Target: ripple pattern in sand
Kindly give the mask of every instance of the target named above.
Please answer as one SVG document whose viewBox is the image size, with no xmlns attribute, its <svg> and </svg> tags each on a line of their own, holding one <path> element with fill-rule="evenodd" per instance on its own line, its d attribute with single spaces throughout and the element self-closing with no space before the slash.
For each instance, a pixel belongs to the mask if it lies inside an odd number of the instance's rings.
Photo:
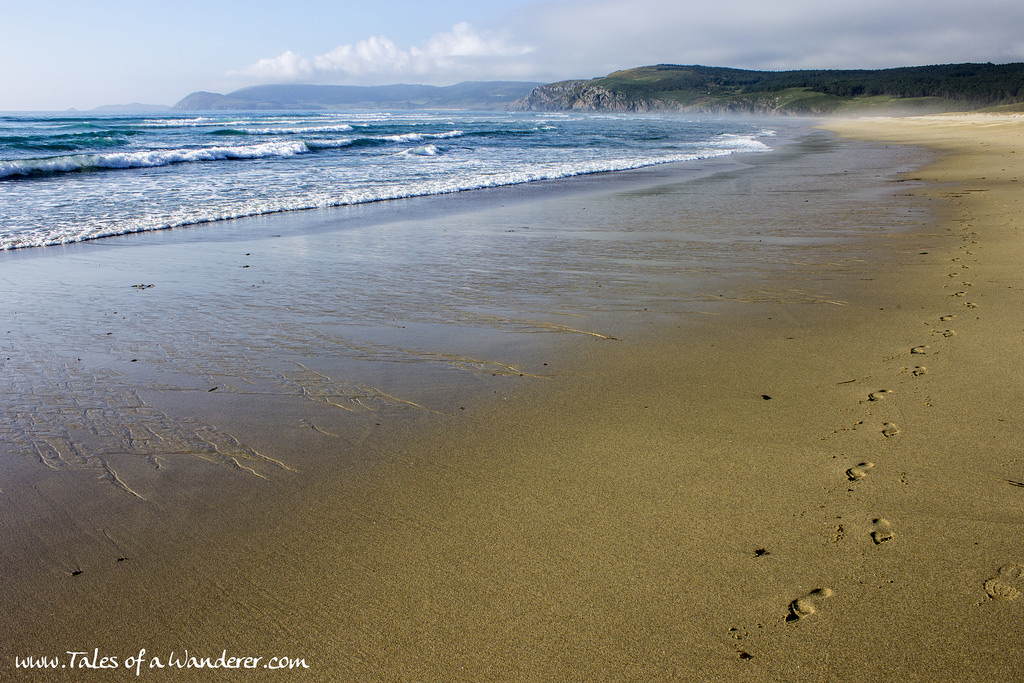
<svg viewBox="0 0 1024 683">
<path fill-rule="evenodd" d="M 111 461 L 114 456 L 130 455 L 141 459 L 157 470 L 176 458 L 189 457 L 226 465 L 260 478 L 266 478 L 271 471 L 291 469 L 284 463 L 243 444 L 233 436 L 197 419 L 174 419 L 145 401 L 124 377 L 113 371 L 85 371 L 79 367 L 81 361 L 70 361 L 45 353 L 7 355 L 0 376 L 0 387 L 6 397 L 6 408 L 0 415 L 0 435 L 7 447 L 36 459 L 47 468 L 91 471 L 136 497 L 142 498 L 116 471 Z"/>
</svg>

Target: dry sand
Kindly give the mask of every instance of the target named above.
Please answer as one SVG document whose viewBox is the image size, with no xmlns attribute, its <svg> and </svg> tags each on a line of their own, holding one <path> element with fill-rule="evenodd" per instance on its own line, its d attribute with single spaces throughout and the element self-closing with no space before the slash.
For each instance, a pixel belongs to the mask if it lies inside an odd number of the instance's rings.
<svg viewBox="0 0 1024 683">
<path fill-rule="evenodd" d="M 698 295 L 673 297 L 645 282 L 637 292 L 622 278 L 623 310 L 590 311 L 585 297 L 568 300 L 586 325 L 512 364 L 483 363 L 485 378 L 453 399 L 439 398 L 434 374 L 403 381 L 403 396 L 444 416 L 418 410 L 394 432 L 373 431 L 392 415 L 378 411 L 340 433 L 279 397 L 260 397 L 262 414 L 215 404 L 218 391 L 153 392 L 163 420 L 201 407 L 248 437 L 233 450 L 199 427 L 190 433 L 221 443 L 214 455 L 266 477 L 238 477 L 238 467 L 166 468 L 158 478 L 124 457 L 83 500 L 73 468 L 35 473 L 30 460 L 3 460 L 4 674 L 31 680 L 79 680 L 70 671 L 15 672 L 13 657 L 78 650 L 119 657 L 120 670 L 93 672 L 95 680 L 136 678 L 123 661 L 147 647 L 141 678 L 192 680 L 551 680 L 1008 681 L 1024 677 L 1019 631 L 1024 608 L 1024 547 L 1020 535 L 1024 475 L 1021 358 L 1024 294 L 1018 154 L 1024 154 L 1024 118 L 977 115 L 835 121 L 826 124 L 844 136 L 937 148 L 939 160 L 898 180 L 881 168 L 874 202 L 897 207 L 889 212 L 834 190 L 844 171 L 817 187 L 745 185 L 741 172 L 732 187 L 752 193 L 732 218 L 775 209 L 760 245 L 769 263 L 709 283 Z M 149 658 L 187 649 L 203 656 L 292 656 L 306 659 L 306 672 L 149 670 Z M 689 184 L 665 189 L 564 199 L 569 207 L 583 203 L 620 229 L 630 201 L 679 202 Z M 777 227 L 787 222 L 826 225 L 775 263 L 768 243 L 793 237 Z M 361 458 L 296 460 L 295 452 L 325 453 L 341 437 Z M 399 404 L 390 393 L 363 394 L 349 404 Z M 814 196 L 815 212 L 799 215 L 801 198 Z M 922 206 L 938 217 L 923 226 Z M 896 230 L 894 211 L 910 215 Z M 236 391 L 231 401 L 258 400 Z"/>
</svg>

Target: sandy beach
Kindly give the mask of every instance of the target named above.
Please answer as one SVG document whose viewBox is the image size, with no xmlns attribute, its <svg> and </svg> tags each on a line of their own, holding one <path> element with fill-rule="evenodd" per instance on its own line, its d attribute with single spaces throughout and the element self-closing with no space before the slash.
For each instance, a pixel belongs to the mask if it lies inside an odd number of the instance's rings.
<svg viewBox="0 0 1024 683">
<path fill-rule="evenodd" d="M 0 255 L 0 284 L 6 292 L 0 373 L 6 406 L 0 433 L 1 678 L 5 680 L 634 681 L 1006 681 L 1024 677 L 1018 632 L 1024 608 L 1022 378 L 1024 280 L 1021 189 L 1024 117 L 980 115 L 831 120 L 770 153 L 520 188 L 241 221 L 219 233 L 200 228 Z M 18 669 L 26 656 L 60 657 L 58 669 Z M 217 670 L 188 668 L 187 657 L 222 658 Z"/>
</svg>

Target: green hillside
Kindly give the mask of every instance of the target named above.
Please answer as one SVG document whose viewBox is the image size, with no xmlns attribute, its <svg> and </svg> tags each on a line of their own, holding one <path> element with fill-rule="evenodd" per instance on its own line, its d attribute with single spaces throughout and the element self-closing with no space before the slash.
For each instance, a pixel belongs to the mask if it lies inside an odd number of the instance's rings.
<svg viewBox="0 0 1024 683">
<path fill-rule="evenodd" d="M 556 83 L 540 87 L 512 105 L 515 110 L 602 110 L 625 111 L 686 110 L 718 112 L 817 114 L 870 109 L 899 109 L 915 111 L 958 111 L 997 107 L 1009 109 L 1024 109 L 1024 63 L 1007 64 L 957 64 L 872 70 L 807 70 L 774 72 L 700 66 L 656 65 L 615 72 L 602 78 Z"/>
</svg>

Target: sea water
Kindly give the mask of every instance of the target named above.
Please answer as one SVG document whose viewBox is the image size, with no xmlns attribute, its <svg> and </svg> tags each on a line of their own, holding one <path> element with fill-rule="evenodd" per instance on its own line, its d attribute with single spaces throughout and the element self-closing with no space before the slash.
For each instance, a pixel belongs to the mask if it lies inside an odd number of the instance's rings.
<svg viewBox="0 0 1024 683">
<path fill-rule="evenodd" d="M 415 112 L 203 113 L 157 115 L 39 114 L 0 114 L 0 250 L 63 244 L 123 234 L 216 223 L 234 218 L 457 192 L 771 149 L 774 132 L 761 121 L 628 114 Z"/>
</svg>

